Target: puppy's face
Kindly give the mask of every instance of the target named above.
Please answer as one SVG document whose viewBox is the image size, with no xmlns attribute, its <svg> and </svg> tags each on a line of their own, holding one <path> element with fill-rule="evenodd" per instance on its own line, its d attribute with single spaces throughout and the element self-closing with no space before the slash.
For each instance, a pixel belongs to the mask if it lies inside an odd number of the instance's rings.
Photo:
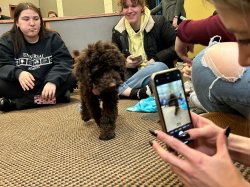
<svg viewBox="0 0 250 187">
<path fill-rule="evenodd" d="M 115 45 L 109 42 L 100 42 L 100 41 L 95 44 L 90 45 L 84 50 L 82 55 L 79 57 L 75 67 L 75 73 L 77 78 L 81 83 L 86 85 L 90 92 L 94 89 L 100 94 L 105 93 L 111 92 L 117 90 L 120 84 L 124 82 L 125 62 L 125 58 L 123 55 Z"/>
</svg>

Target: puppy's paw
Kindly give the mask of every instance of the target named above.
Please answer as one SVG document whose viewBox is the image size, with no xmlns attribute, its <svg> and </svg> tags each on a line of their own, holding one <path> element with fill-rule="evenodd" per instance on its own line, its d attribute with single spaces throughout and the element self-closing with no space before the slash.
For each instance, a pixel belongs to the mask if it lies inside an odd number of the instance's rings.
<svg viewBox="0 0 250 187">
<path fill-rule="evenodd" d="M 113 131 L 111 132 L 101 132 L 100 136 L 99 137 L 100 140 L 109 140 L 115 138 L 115 132 Z"/>
<path fill-rule="evenodd" d="M 90 116 L 82 115 L 81 116 L 82 120 L 86 122 L 90 120 L 92 118 Z"/>
</svg>

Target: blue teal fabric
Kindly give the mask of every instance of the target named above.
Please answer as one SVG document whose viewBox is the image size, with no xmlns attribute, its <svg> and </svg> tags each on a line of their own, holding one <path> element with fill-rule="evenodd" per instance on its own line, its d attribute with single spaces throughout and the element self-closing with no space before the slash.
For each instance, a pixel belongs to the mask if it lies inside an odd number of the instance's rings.
<svg viewBox="0 0 250 187">
<path fill-rule="evenodd" d="M 157 107 L 155 102 L 155 98 L 153 97 L 148 97 L 148 98 L 140 100 L 138 103 L 133 106 L 132 106 L 128 108 L 127 107 L 127 111 L 136 112 L 154 113 L 157 112 Z"/>
</svg>

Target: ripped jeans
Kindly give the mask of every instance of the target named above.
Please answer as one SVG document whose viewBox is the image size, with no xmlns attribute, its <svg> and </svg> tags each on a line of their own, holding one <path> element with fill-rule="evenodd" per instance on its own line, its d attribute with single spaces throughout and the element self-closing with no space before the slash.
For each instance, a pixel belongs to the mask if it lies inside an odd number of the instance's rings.
<svg viewBox="0 0 250 187">
<path fill-rule="evenodd" d="M 150 78 L 151 74 L 155 73 L 155 72 L 168 69 L 168 66 L 165 64 L 161 62 L 155 62 L 150 64 L 149 64 L 135 73 L 133 76 L 128 79 L 122 84 L 120 85 L 119 90 L 119 95 L 123 93 L 128 87 L 133 88 L 141 88 L 145 86 L 150 84 Z"/>
<path fill-rule="evenodd" d="M 238 63 L 238 48 L 236 43 L 232 43 L 232 46 L 227 47 L 231 42 L 225 43 L 216 43 L 206 48 L 202 51 L 194 58 L 192 66 L 192 80 L 196 94 L 200 102 L 205 109 L 209 112 L 222 112 L 238 114 L 250 119 L 250 67 L 241 67 Z"/>
</svg>

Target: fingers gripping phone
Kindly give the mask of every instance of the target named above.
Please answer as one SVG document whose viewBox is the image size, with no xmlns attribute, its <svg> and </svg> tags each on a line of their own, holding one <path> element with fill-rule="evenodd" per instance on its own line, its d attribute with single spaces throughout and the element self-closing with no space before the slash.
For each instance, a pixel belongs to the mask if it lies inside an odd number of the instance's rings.
<svg viewBox="0 0 250 187">
<path fill-rule="evenodd" d="M 168 134 L 177 138 L 178 140 L 179 135 L 185 131 L 193 127 L 191 117 L 187 100 L 184 89 L 182 77 L 180 70 L 175 68 L 167 70 L 161 71 L 152 74 L 151 78 L 151 82 L 156 102 L 161 125 L 164 132 L 168 133 Z M 187 144 L 190 141 L 184 140 L 180 140 Z"/>
<path fill-rule="evenodd" d="M 142 60 L 142 56 L 140 54 L 139 56 L 135 56 L 131 57 L 131 60 L 136 61 L 141 61 Z"/>
</svg>

